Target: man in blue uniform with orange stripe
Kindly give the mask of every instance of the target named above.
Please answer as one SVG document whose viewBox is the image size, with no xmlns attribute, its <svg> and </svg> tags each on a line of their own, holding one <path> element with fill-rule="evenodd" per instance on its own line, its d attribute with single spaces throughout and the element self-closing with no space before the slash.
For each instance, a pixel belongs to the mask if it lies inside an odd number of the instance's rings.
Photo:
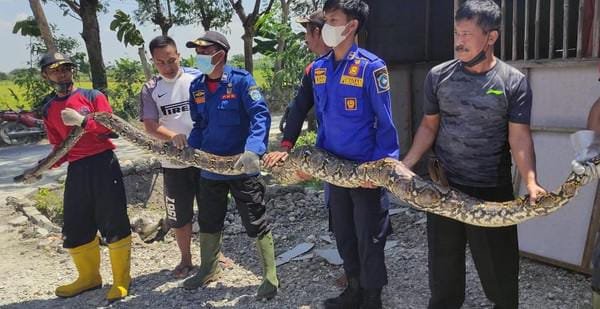
<svg viewBox="0 0 600 309">
<path fill-rule="evenodd" d="M 106 297 L 110 302 L 127 296 L 130 282 L 130 266 L 131 232 L 126 209 L 126 197 L 119 163 L 113 151 L 115 147 L 109 138 L 111 132 L 86 115 L 95 112 L 113 112 L 105 95 L 96 90 L 76 88 L 73 84 L 74 63 L 67 57 L 60 53 L 48 53 L 41 58 L 40 65 L 43 78 L 54 87 L 55 94 L 46 98 L 43 110 L 43 116 L 49 141 L 55 148 L 68 137 L 72 126 L 80 126 L 85 130 L 85 134 L 66 155 L 57 162 L 54 168 L 67 161 L 69 162 L 64 194 L 64 203 L 63 246 L 67 248 L 80 275 L 73 283 L 61 286 L 54 291 L 58 297 L 71 297 L 92 289 L 100 288 L 102 284 L 100 273 L 100 255 L 98 231 L 108 245 L 113 275 L 113 284 Z"/>
<path fill-rule="evenodd" d="M 388 74 L 385 63 L 375 55 L 356 46 L 354 40 L 356 34 L 366 21 L 368 13 L 368 5 L 360 0 L 327 0 L 324 5 L 326 23 L 322 30 L 323 41 L 334 50 L 315 60 L 310 72 L 318 124 L 316 146 L 332 153 L 340 158 L 360 162 L 372 161 L 388 157 L 397 158 L 399 154 L 397 134 L 392 121 Z M 325 308 L 381 308 L 381 290 L 387 283 L 387 275 L 383 252 L 387 237 L 391 231 L 386 192 L 382 189 L 365 182 L 361 188 L 343 188 L 330 184 L 329 203 L 338 250 L 344 262 L 344 270 L 348 279 L 348 285 L 341 295 L 325 300 Z"/>
<path fill-rule="evenodd" d="M 190 113 L 194 124 L 187 143 L 192 147 L 210 153 L 223 156 L 242 154 L 235 166 L 243 171 L 242 175 L 230 176 L 201 171 L 200 180 L 200 200 L 198 218 L 200 230 L 201 264 L 199 272 L 183 284 L 185 289 L 194 289 L 218 278 L 221 271 L 217 262 L 222 240 L 222 232 L 227 208 L 228 192 L 233 196 L 248 236 L 255 238 L 259 255 L 263 264 L 263 281 L 257 292 L 258 298 L 271 298 L 276 295 L 278 286 L 275 263 L 273 239 L 267 219 L 264 200 L 265 186 L 258 178 L 260 167 L 259 157 L 266 153 L 271 118 L 265 101 L 252 76 L 246 71 L 226 65 L 227 56 L 230 46 L 225 37 L 218 32 L 208 31 L 201 37 L 186 44 L 187 48 L 195 48 L 197 67 L 203 74 L 192 81 L 190 88 Z"/>
</svg>

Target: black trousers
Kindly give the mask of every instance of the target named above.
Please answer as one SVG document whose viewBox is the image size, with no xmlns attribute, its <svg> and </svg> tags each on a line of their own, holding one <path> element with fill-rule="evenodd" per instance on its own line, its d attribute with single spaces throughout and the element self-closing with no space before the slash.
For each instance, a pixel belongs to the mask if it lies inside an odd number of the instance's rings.
<svg viewBox="0 0 600 309">
<path fill-rule="evenodd" d="M 198 204 L 200 203 L 199 192 L 199 188 L 200 170 L 195 167 L 187 167 L 185 168 L 163 168 L 164 189 L 165 205 L 167 214 L 167 218 L 169 226 L 175 228 L 180 228 L 193 221 L 193 210 L 194 198 Z"/>
<path fill-rule="evenodd" d="M 266 208 L 264 202 L 265 185 L 255 176 L 240 179 L 230 180 L 212 180 L 200 177 L 200 199 L 198 217 L 200 232 L 205 233 L 217 233 L 223 230 L 227 208 L 228 194 L 230 192 L 234 199 L 243 224 L 246 230 L 247 235 L 253 238 L 266 234 L 270 229 L 266 215 Z"/>
<path fill-rule="evenodd" d="M 64 194 L 64 222 L 62 231 L 64 240 L 63 247 L 72 248 L 88 243 L 94 239 L 98 231 L 107 243 L 112 243 L 124 238 L 131 234 L 130 224 L 126 209 L 127 205 L 125 191 L 120 166 L 114 152 L 110 150 L 69 163 Z"/>
<path fill-rule="evenodd" d="M 329 185 L 330 190 L 329 203 L 334 232 L 336 239 L 338 251 L 344 263 L 344 269 L 347 276 L 359 278 L 361 286 L 366 289 L 374 289 L 381 288 L 387 284 L 387 272 L 385 263 L 384 250 L 387 237 L 391 232 L 391 226 L 389 218 L 387 195 L 383 189 L 368 189 L 360 188 L 352 189 Z"/>
<path fill-rule="evenodd" d="M 465 224 L 455 220 L 427 213 L 429 283 L 431 295 L 428 309 L 445 309 L 460 308 L 464 302 L 465 294 L 465 249 L 467 241 L 486 296 L 495 304 L 495 308 L 518 308 L 518 284 L 519 262 L 517 227 L 513 226 L 497 228 L 486 228 Z M 491 188 L 482 188 L 470 187 L 454 184 L 449 184 L 454 188 L 475 197 L 490 201 L 507 201 L 514 199 L 511 185 Z"/>
</svg>

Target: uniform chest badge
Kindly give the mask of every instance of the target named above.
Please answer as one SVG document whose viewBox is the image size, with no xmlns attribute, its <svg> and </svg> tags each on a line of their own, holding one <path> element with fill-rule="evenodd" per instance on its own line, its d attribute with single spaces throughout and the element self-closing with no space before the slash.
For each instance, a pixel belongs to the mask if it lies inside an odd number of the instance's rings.
<svg viewBox="0 0 600 309">
<path fill-rule="evenodd" d="M 326 82 L 326 68 L 316 68 L 314 71 L 314 80 L 315 84 L 325 84 Z"/>
<path fill-rule="evenodd" d="M 226 94 L 222 96 L 223 101 L 224 100 L 228 100 L 237 98 L 237 96 L 234 92 L 233 94 L 233 84 L 231 83 L 229 83 L 227 87 Z"/>
<path fill-rule="evenodd" d="M 203 90 L 199 90 L 194 92 L 193 91 L 194 101 L 196 104 L 201 104 L 205 103 L 205 93 Z"/>
<path fill-rule="evenodd" d="M 355 98 L 345 98 L 345 110 L 348 111 L 356 111 L 357 109 L 357 99 Z"/>
<path fill-rule="evenodd" d="M 340 80 L 340 84 L 356 87 L 362 88 L 364 84 L 363 76 L 365 67 L 360 65 L 361 63 L 360 59 L 355 59 L 351 64 L 347 64 L 343 74 Z"/>
</svg>

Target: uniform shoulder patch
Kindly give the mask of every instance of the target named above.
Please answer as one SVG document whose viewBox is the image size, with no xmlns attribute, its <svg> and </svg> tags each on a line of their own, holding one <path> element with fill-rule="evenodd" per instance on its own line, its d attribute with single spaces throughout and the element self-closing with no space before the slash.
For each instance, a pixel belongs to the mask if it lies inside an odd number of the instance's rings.
<svg viewBox="0 0 600 309">
<path fill-rule="evenodd" d="M 252 86 L 248 88 L 248 93 L 250 97 L 253 101 L 257 101 L 261 99 L 262 97 L 261 93 L 258 86 Z"/>
<path fill-rule="evenodd" d="M 384 92 L 389 91 L 390 87 L 389 80 L 389 76 L 388 71 L 386 66 L 383 66 L 373 71 L 373 76 L 375 84 L 377 89 L 377 93 L 381 93 Z"/>
</svg>

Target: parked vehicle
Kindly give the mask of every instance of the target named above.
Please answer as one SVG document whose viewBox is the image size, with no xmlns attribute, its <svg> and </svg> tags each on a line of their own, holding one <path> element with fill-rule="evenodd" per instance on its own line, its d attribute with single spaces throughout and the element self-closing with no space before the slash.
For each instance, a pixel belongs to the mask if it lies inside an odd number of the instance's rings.
<svg viewBox="0 0 600 309">
<path fill-rule="evenodd" d="M 44 121 L 37 117 L 36 113 L 32 111 L 25 111 L 5 110 L 0 112 L 0 142 L 9 145 L 16 145 L 39 142 L 45 135 Z"/>
</svg>

